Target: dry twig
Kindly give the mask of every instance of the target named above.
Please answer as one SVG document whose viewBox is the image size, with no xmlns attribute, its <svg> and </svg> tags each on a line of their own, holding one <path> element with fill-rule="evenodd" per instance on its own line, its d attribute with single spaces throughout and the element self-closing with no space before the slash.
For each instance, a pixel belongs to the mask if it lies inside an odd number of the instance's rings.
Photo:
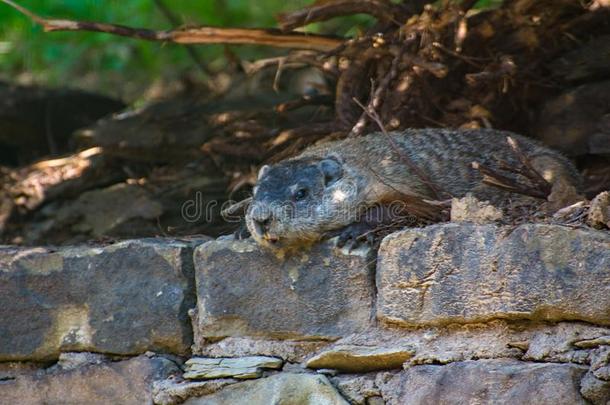
<svg viewBox="0 0 610 405">
<path fill-rule="evenodd" d="M 396 7 L 389 2 L 373 0 L 357 1 L 359 0 L 341 0 L 317 4 L 292 12 L 279 15 L 277 19 L 283 31 L 289 31 L 316 22 L 325 21 L 336 17 L 354 14 L 368 14 L 373 16 L 379 20 L 393 22 L 400 26 L 396 14 Z"/>
<path fill-rule="evenodd" d="M 383 96 L 387 91 L 390 84 L 396 77 L 398 73 L 398 67 L 407 50 L 407 46 L 413 41 L 410 41 L 403 46 L 393 60 L 388 74 L 382 80 L 377 88 L 371 91 L 371 96 L 368 104 L 366 108 L 362 107 L 359 101 L 355 100 L 363 109 L 363 111 L 360 117 L 350 132 L 349 136 L 358 136 L 362 134 L 366 127 L 367 123 L 367 117 L 369 117 L 371 112 L 375 112 L 380 107 Z"/>
<path fill-rule="evenodd" d="M 59 31 L 86 31 L 107 33 L 120 36 L 152 41 L 171 42 L 181 44 L 242 44 L 263 45 L 280 48 L 307 49 L 321 51 L 330 51 L 343 43 L 342 39 L 320 35 L 293 33 L 283 33 L 279 30 L 265 29 L 224 28 L 212 27 L 191 27 L 165 31 L 158 31 L 147 29 L 129 27 L 121 25 L 82 21 L 77 21 L 61 19 L 46 19 L 34 13 L 10 0 L 0 0 L 0 1 L 17 10 L 28 17 L 33 21 L 41 25 L 46 32 Z"/>
<path fill-rule="evenodd" d="M 436 200 L 440 200 L 440 188 L 416 165 L 410 159 L 398 146 L 385 128 L 378 114 L 375 110 L 371 110 L 364 106 L 356 99 L 353 101 L 358 104 L 365 112 L 378 126 L 383 135 L 387 138 L 395 152 L 399 155 L 400 159 L 408 166 L 432 192 Z"/>
<path fill-rule="evenodd" d="M 492 168 L 481 164 L 477 162 L 472 162 L 472 167 L 480 172 L 483 176 L 483 183 L 507 191 L 542 199 L 546 199 L 551 192 L 552 187 L 538 172 L 533 166 L 530 160 L 521 149 L 514 138 L 507 137 L 507 141 L 519 161 L 523 167 L 512 167 L 505 162 L 499 162 L 499 167 L 506 172 L 520 175 L 524 177 L 532 183 L 531 185 L 520 184 L 515 178 L 507 176 Z"/>
</svg>

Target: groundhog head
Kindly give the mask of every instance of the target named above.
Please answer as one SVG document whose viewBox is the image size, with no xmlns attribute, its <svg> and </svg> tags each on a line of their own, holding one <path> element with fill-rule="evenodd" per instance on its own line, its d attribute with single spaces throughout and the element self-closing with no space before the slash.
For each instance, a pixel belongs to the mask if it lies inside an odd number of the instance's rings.
<svg viewBox="0 0 610 405">
<path fill-rule="evenodd" d="M 246 224 L 253 238 L 263 246 L 280 249 L 306 244 L 320 239 L 326 231 L 348 225 L 354 218 L 349 209 L 349 199 L 357 190 L 346 181 L 342 160 L 335 155 L 322 158 L 301 158 L 285 161 L 272 166 L 264 166 L 259 172 L 257 184 L 254 189 L 253 199 L 246 215 Z"/>
</svg>

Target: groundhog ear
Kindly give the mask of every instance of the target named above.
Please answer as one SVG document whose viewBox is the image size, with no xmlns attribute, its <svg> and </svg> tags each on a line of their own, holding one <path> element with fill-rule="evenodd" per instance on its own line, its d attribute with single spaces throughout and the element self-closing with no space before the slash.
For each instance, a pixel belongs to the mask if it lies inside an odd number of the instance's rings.
<svg viewBox="0 0 610 405">
<path fill-rule="evenodd" d="M 342 164 L 337 158 L 333 157 L 328 157 L 319 162 L 319 166 L 324 176 L 325 187 L 331 185 L 337 181 L 342 177 L 343 173 Z"/>
<path fill-rule="evenodd" d="M 269 165 L 265 165 L 260 168 L 257 178 L 259 180 L 266 174 L 267 174 L 270 168 L 270 166 Z"/>
</svg>

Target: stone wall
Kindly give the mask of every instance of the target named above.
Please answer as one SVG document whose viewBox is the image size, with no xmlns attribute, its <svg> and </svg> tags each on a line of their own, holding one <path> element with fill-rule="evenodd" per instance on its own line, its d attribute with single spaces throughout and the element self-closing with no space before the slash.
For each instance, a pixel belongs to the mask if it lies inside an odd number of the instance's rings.
<svg viewBox="0 0 610 405">
<path fill-rule="evenodd" d="M 111 245 L 62 248 L 0 248 L 0 403 L 15 404 L 179 404 L 462 404 L 466 403 L 607 404 L 610 399 L 610 232 L 551 225 L 496 226 L 449 223 L 398 232 L 386 237 L 377 253 L 364 248 L 351 251 L 335 248 L 332 241 L 283 259 L 260 250 L 252 241 L 151 239 L 127 241 Z"/>
</svg>

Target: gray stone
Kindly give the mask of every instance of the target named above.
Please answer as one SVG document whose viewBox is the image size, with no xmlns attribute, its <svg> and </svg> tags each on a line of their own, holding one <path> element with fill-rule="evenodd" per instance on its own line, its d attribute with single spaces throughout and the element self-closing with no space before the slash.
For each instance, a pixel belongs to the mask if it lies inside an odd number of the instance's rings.
<svg viewBox="0 0 610 405">
<path fill-rule="evenodd" d="M 596 378 L 606 381 L 610 381 L 610 346 L 601 346 L 591 351 L 590 356 L 590 363 L 591 367 L 590 370 Z"/>
<path fill-rule="evenodd" d="M 68 352 L 66 353 L 60 353 L 58 361 L 57 366 L 65 370 L 69 370 L 78 368 L 82 367 L 86 365 L 97 364 L 101 364 L 109 360 L 106 355 L 96 353 L 80 352 Z"/>
<path fill-rule="evenodd" d="M 406 329 L 401 327 L 377 328 L 344 337 L 326 348 L 318 351 L 318 353 L 337 347 L 351 346 L 384 347 L 408 349 L 412 348 L 416 349 L 414 356 L 405 361 L 407 365 L 433 364 L 446 364 L 459 361 L 478 359 L 505 358 L 514 358 L 540 362 L 574 362 L 580 364 L 589 364 L 589 350 L 574 347 L 578 341 L 595 339 L 610 334 L 610 328 L 577 322 L 541 323 L 530 321 L 513 322 L 502 320 L 495 320 L 484 323 L 455 324 Z"/>
<path fill-rule="evenodd" d="M 454 404 L 533 404 L 564 405 L 587 404 L 579 393 L 580 379 L 586 371 L 586 367 L 564 364 L 525 363 L 516 360 L 502 359 L 458 362 L 443 366 L 423 365 L 410 368 L 393 377 L 388 383 L 381 386 L 383 398 L 391 405 L 408 404 L 412 405 L 425 404 L 435 405 Z"/>
<path fill-rule="evenodd" d="M 103 247 L 73 247 L 57 249 L 0 247 L 0 361 L 57 359 L 61 351 L 86 351 L 125 355 L 141 354 L 149 350 L 179 354 L 188 354 L 192 340 L 192 333 L 186 309 L 195 305 L 194 279 L 191 259 L 192 249 L 188 243 L 168 240 L 147 239 L 119 243 Z"/>
<path fill-rule="evenodd" d="M 385 323 L 412 326 L 483 322 L 495 319 L 550 321 L 579 320 L 601 325 L 610 325 L 610 236 L 607 232 L 550 225 L 526 225 L 510 227 L 445 224 L 393 233 L 384 239 L 379 252 L 377 276 L 377 317 Z"/>
<path fill-rule="evenodd" d="M 175 378 L 170 378 L 165 380 L 155 381 L 153 385 L 152 393 L 153 397 L 153 403 L 159 405 L 172 405 L 181 404 L 189 398 L 207 395 L 214 393 L 228 385 L 237 383 L 240 380 L 230 379 L 220 379 L 204 381 L 189 381 L 179 380 Z"/>
<path fill-rule="evenodd" d="M 346 372 L 357 373 L 380 370 L 384 370 L 401 368 L 404 362 L 413 357 L 415 352 L 412 348 L 386 347 L 371 347 L 348 345 L 341 345 L 323 352 L 308 360 L 306 364 L 307 368 L 320 369 L 328 368 Z"/>
<path fill-rule="evenodd" d="M 594 405 L 607 405 L 610 401 L 610 381 L 604 381 L 597 378 L 590 372 L 588 372 L 581 381 L 581 394 Z"/>
<path fill-rule="evenodd" d="M 40 364 L 35 363 L 17 362 L 0 362 L 0 382 L 5 381 L 12 380 L 19 376 L 32 375 L 36 374 L 40 369 Z"/>
<path fill-rule="evenodd" d="M 251 240 L 239 241 L 222 240 L 209 242 L 197 248 L 195 254 L 195 261 L 198 301 L 197 327 L 196 335 L 199 348 L 203 347 L 206 339 L 216 339 L 229 336 L 261 336 L 280 339 L 303 338 L 331 339 L 366 328 L 371 324 L 371 319 L 374 290 L 371 269 L 367 262 L 367 250 L 362 249 L 349 253 L 334 248 L 332 242 L 322 243 L 302 252 L 279 259 L 270 252 L 262 250 Z"/>
<path fill-rule="evenodd" d="M 30 246 L 50 244 L 67 245 L 77 245 L 93 239 L 111 238 L 116 239 L 126 239 L 135 235 L 154 235 L 159 226 L 157 220 L 163 213 L 163 206 L 157 201 L 150 187 L 138 184 L 119 183 L 104 187 L 94 188 L 90 190 L 80 190 L 76 193 L 65 192 L 71 195 L 77 194 L 77 198 L 57 198 L 38 211 L 32 221 L 26 222 L 22 228 L 22 237 L 16 240 Z M 86 183 L 87 188 L 92 186 Z"/>
<path fill-rule="evenodd" d="M 316 369 L 316 371 L 319 375 L 320 374 L 332 377 L 333 376 L 335 376 L 340 373 L 339 372 L 338 370 L 334 369 L 324 368 L 320 368 L 322 369 Z"/>
<path fill-rule="evenodd" d="M 528 346 L 522 360 L 532 361 L 561 362 L 569 362 L 583 364 L 590 364 L 589 351 L 583 349 L 583 345 L 577 344 L 585 339 L 584 342 L 593 342 L 599 339 L 609 332 L 608 328 L 596 327 L 580 323 L 569 322 L 555 324 L 553 328 L 538 327 L 532 330 L 528 339 Z"/>
<path fill-rule="evenodd" d="M 183 377 L 186 379 L 205 379 L 226 378 L 230 377 L 238 379 L 259 378 L 262 374 L 263 369 L 277 369 L 281 368 L 283 364 L 283 360 L 274 357 L 256 356 L 233 358 L 191 358 L 185 362 L 185 372 Z"/>
<path fill-rule="evenodd" d="M 260 339 L 244 337 L 228 337 L 217 342 L 209 343 L 204 346 L 196 348 L 195 354 L 203 356 L 216 357 L 240 357 L 256 355 L 270 356 L 279 357 L 287 361 L 297 363 L 304 361 L 306 357 L 311 356 L 330 344 L 329 342 L 319 341 L 300 341 L 286 340 Z"/>
<path fill-rule="evenodd" d="M 53 372 L 18 377 L 12 380 L 0 381 L 0 402 L 5 404 L 36 405 L 44 404 L 51 405 L 78 404 L 118 404 L 122 405 L 152 403 L 151 387 L 154 380 L 167 378 L 170 374 L 179 372 L 174 363 L 162 358 L 156 358 L 150 359 L 143 355 L 130 360 L 86 366 L 69 370 L 54 369 Z"/>
<path fill-rule="evenodd" d="M 318 374 L 303 374 L 281 373 L 265 378 L 231 385 L 211 395 L 195 398 L 191 398 L 185 402 L 185 405 L 266 405 L 270 404 L 285 405 L 350 405 L 336 390 L 330 383 L 326 377 Z"/>
<path fill-rule="evenodd" d="M 331 381 L 338 390 L 351 404 L 360 405 L 365 405 L 368 399 L 380 396 L 381 392 L 376 385 L 375 378 L 375 374 L 369 373 L 370 374 L 358 375 L 342 375 L 331 378 Z"/>
</svg>

